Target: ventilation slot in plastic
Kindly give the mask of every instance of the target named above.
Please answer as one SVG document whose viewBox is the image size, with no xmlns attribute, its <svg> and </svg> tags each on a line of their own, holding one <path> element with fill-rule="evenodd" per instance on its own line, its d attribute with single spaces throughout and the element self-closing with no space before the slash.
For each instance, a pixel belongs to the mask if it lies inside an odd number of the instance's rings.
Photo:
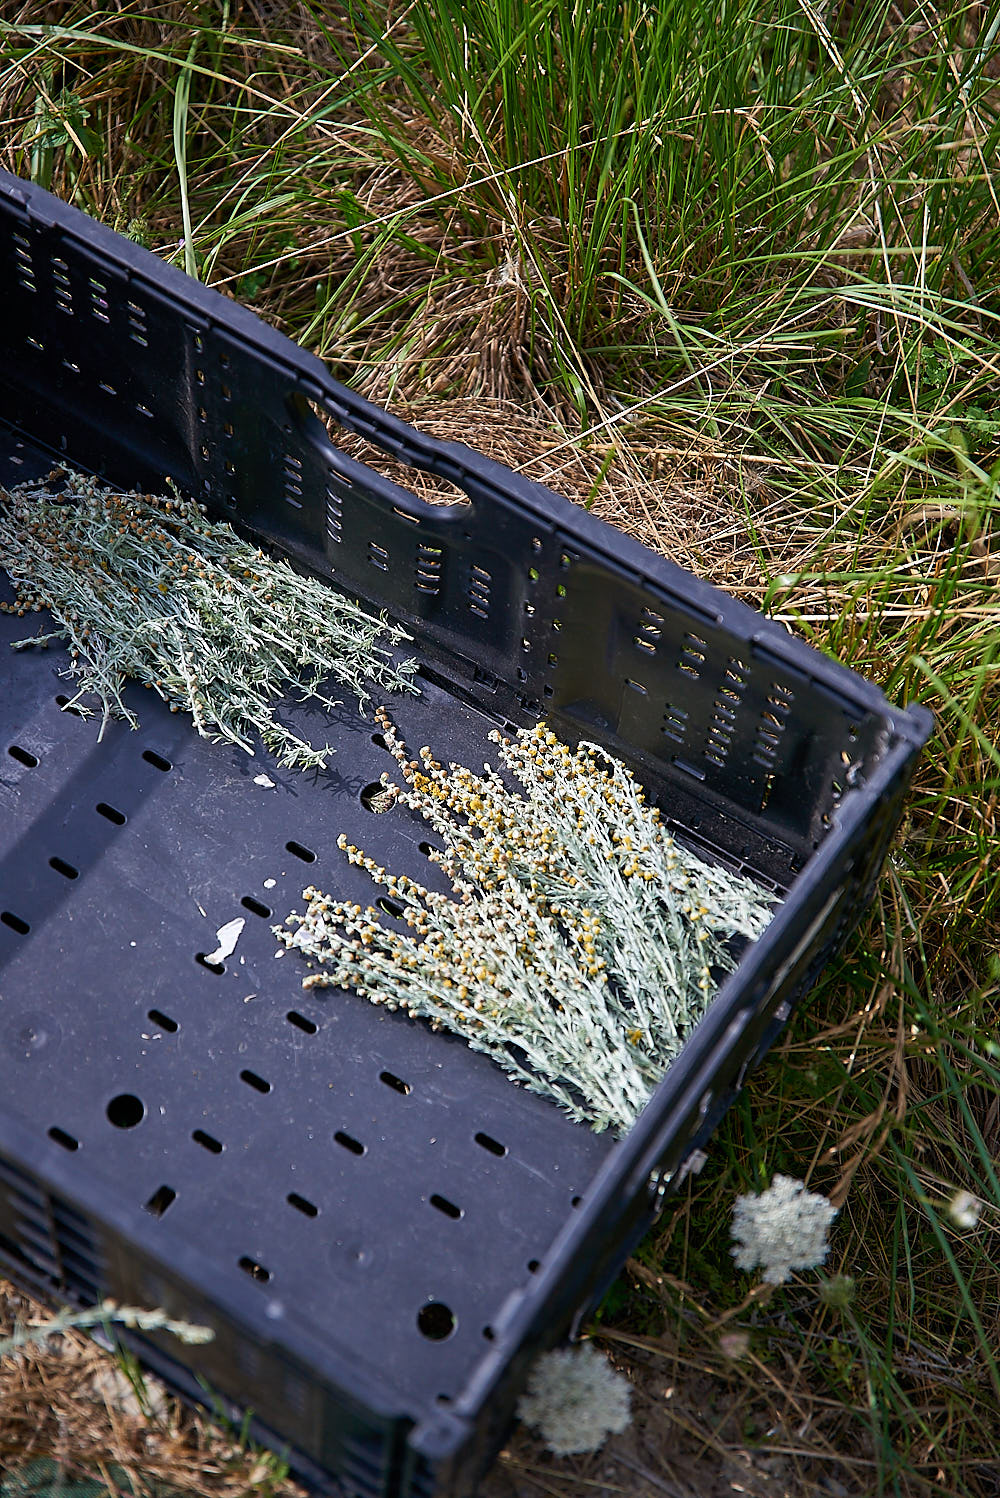
<svg viewBox="0 0 1000 1498">
<path fill-rule="evenodd" d="M 490 572 L 474 563 L 470 569 L 469 580 L 467 593 L 470 611 L 479 617 L 485 619 L 489 616 L 490 592 L 492 577 Z"/>
<path fill-rule="evenodd" d="M 67 1202 L 54 1194 L 49 1195 L 33 1182 L 26 1179 L 6 1186 L 14 1215 L 19 1250 L 32 1265 L 61 1287 L 64 1293 L 85 1303 L 93 1303 L 99 1299 L 103 1278 L 95 1240 L 88 1220 Z"/>
<path fill-rule="evenodd" d="M 302 509 L 302 462 L 290 454 L 286 454 L 284 460 L 284 498 L 286 503 L 297 509 Z"/>
<path fill-rule="evenodd" d="M 633 642 L 641 652 L 647 655 L 654 655 L 661 638 L 664 621 L 664 616 L 653 610 L 644 607 L 641 611 L 637 631 L 633 638 Z"/>
<path fill-rule="evenodd" d="M 677 664 L 678 670 L 693 679 L 698 679 L 706 659 L 707 643 L 699 637 L 686 632 Z"/>
<path fill-rule="evenodd" d="M 685 710 L 667 703 L 661 725 L 661 730 L 665 736 L 679 744 L 684 742 L 689 714 Z"/>
<path fill-rule="evenodd" d="M 342 539 L 342 499 L 328 484 L 326 499 L 326 530 L 328 539 L 335 544 L 339 544 Z"/>
<path fill-rule="evenodd" d="M 440 592 L 443 557 L 443 548 L 424 543 L 419 543 L 416 550 L 415 585 L 417 590 L 429 596 L 435 596 Z"/>
</svg>

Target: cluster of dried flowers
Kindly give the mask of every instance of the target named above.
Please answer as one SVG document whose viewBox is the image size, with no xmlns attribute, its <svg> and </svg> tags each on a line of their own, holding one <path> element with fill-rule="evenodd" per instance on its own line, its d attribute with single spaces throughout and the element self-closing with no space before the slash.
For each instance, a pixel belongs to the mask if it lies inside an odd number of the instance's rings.
<svg viewBox="0 0 1000 1498">
<path fill-rule="evenodd" d="M 756 939 L 771 915 L 773 898 L 752 881 L 701 860 L 673 839 L 627 769 L 593 744 L 572 751 L 542 724 L 510 741 L 494 734 L 503 768 L 520 792 L 487 765 L 482 776 L 454 764 L 445 770 L 425 748 L 413 761 L 387 718 L 381 723 L 403 780 L 383 793 L 420 811 L 445 844 L 435 857 L 453 884 L 450 896 L 433 892 L 405 875 L 393 875 L 341 838 L 348 860 L 364 867 L 402 914 L 399 922 L 310 888 L 307 909 L 276 930 L 285 944 L 320 964 L 305 984 L 353 987 L 360 995 L 450 1029 L 493 1057 L 514 1078 L 598 1129 L 627 1130 L 710 1001 L 720 976 L 734 966 L 733 938 Z M 79 698 L 96 695 L 105 716 L 137 721 L 122 693 L 131 677 L 158 693 L 174 711 L 189 711 L 201 736 L 251 749 L 256 732 L 283 764 L 305 768 L 325 763 L 330 747 L 313 747 L 274 717 L 275 702 L 291 687 L 329 706 L 325 683 L 334 678 L 367 700 L 366 683 L 411 691 L 414 662 L 397 662 L 404 633 L 245 542 L 189 499 L 128 492 L 57 468 L 46 479 L 0 490 L 0 562 L 17 590 L 6 612 L 53 611 L 59 628 L 17 642 L 19 648 L 66 640 Z"/>
<path fill-rule="evenodd" d="M 734 1211 L 732 1234 L 737 1246 L 731 1250 L 737 1267 L 747 1272 L 762 1266 L 764 1283 L 778 1285 L 786 1282 L 794 1271 L 821 1267 L 829 1252 L 828 1231 L 838 1212 L 825 1196 L 807 1190 L 802 1181 L 776 1172 L 769 1188 L 762 1193 L 738 1196 Z"/>
<path fill-rule="evenodd" d="M 605 1356 L 590 1342 L 546 1352 L 533 1364 L 525 1392 L 518 1401 L 517 1412 L 523 1422 L 537 1431 L 554 1455 L 564 1456 L 598 1450 L 609 1434 L 622 1433 L 631 1422 L 631 1387 L 627 1379 L 612 1367 Z"/>
<path fill-rule="evenodd" d="M 494 732 L 501 764 L 520 792 L 487 764 L 481 776 L 459 765 L 441 766 L 426 747 L 413 760 L 386 714 L 376 714 L 403 783 L 385 789 L 424 817 L 445 846 L 431 855 L 452 882 L 452 894 L 435 893 L 407 875 L 389 872 L 342 837 L 338 843 L 351 863 L 363 867 L 401 914 L 391 925 L 375 907 L 335 900 L 311 886 L 304 892 L 307 908 L 273 929 L 283 944 L 320 964 L 304 981 L 305 987 L 349 987 L 376 1003 L 401 1009 L 461 1035 L 472 1047 L 486 1052 L 519 1083 L 558 1102 L 572 1117 L 597 1129 L 627 1130 L 712 998 L 719 976 L 734 967 L 733 937 L 754 940 L 770 919 L 774 897 L 750 880 L 702 860 L 673 838 L 627 768 L 593 743 L 571 750 L 541 723 L 509 740 Z"/>
<path fill-rule="evenodd" d="M 364 704 L 368 682 L 411 691 L 415 662 L 396 663 L 394 648 L 409 637 L 313 579 L 241 540 L 227 523 L 211 521 L 193 500 L 122 491 L 73 472 L 53 470 L 47 479 L 0 490 L 0 564 L 14 583 L 17 598 L 0 609 L 21 615 L 47 607 L 59 621 L 59 630 L 17 642 L 21 647 L 44 646 L 54 638 L 68 642 L 79 698 L 95 694 L 105 716 L 137 721 L 121 695 L 130 677 L 158 693 L 172 710 L 189 712 L 202 737 L 237 744 L 251 754 L 255 731 L 282 764 L 304 768 L 324 765 L 331 748 L 312 746 L 274 718 L 275 703 L 289 688 L 331 706 L 321 687 L 332 678 L 350 688 Z"/>
</svg>

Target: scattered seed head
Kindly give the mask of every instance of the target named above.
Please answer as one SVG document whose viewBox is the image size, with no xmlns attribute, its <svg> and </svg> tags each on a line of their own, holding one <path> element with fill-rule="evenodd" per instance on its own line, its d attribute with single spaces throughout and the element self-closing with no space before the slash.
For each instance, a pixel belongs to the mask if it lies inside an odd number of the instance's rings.
<svg viewBox="0 0 1000 1498">
<path fill-rule="evenodd" d="M 844 1311 L 854 1302 L 856 1289 L 854 1277 L 843 1274 L 837 1274 L 821 1281 L 819 1288 L 819 1297 L 824 1304 L 837 1311 Z"/>
<path fill-rule="evenodd" d="M 982 1208 L 982 1202 L 966 1190 L 962 1189 L 955 1192 L 947 1207 L 948 1216 L 955 1227 L 964 1230 L 974 1229 L 978 1224 Z"/>
</svg>

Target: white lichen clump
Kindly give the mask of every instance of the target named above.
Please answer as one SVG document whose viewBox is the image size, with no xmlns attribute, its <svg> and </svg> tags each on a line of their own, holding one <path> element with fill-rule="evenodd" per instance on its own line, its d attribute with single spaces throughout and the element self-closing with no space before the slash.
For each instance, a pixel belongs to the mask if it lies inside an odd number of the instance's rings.
<svg viewBox="0 0 1000 1498">
<path fill-rule="evenodd" d="M 606 1358 L 590 1342 L 578 1346 L 555 1350 L 542 1355 L 536 1362 L 530 1374 L 526 1391 L 518 1402 L 517 1412 L 520 1419 L 539 1434 L 554 1455 L 563 1456 L 597 1451 L 609 1434 L 623 1432 L 630 1423 L 630 1386 L 627 1379 L 613 1369 Z"/>
<path fill-rule="evenodd" d="M 576 1120 L 621 1131 L 629 1127 L 715 993 L 718 978 L 736 965 L 731 939 L 755 940 L 769 920 L 775 898 L 751 880 L 703 861 L 672 837 L 626 767 L 592 743 L 570 750 L 542 723 L 510 740 L 493 733 L 503 767 L 523 791 L 513 791 L 489 765 L 482 776 L 455 764 L 443 769 L 426 747 L 412 760 L 387 716 L 379 714 L 384 737 L 399 766 L 403 787 L 385 786 L 386 806 L 396 798 L 422 815 L 445 846 L 431 855 L 451 880 L 452 895 L 430 891 L 407 875 L 391 873 L 342 837 L 338 846 L 384 890 L 382 908 L 398 911 L 398 925 L 382 919 L 379 909 L 332 899 L 312 886 L 303 893 L 308 907 L 274 930 L 286 946 L 321 964 L 304 982 L 306 988 L 344 987 L 390 1009 L 401 1008 L 454 1032 L 489 1055 L 517 1081 L 557 1102 Z"/>
<path fill-rule="evenodd" d="M 77 698 L 97 697 L 104 719 L 121 718 L 138 727 L 136 716 L 122 698 L 127 679 L 134 679 L 157 693 L 175 711 L 189 712 L 200 736 L 234 744 L 251 753 L 255 731 L 285 766 L 322 767 L 332 749 L 312 746 L 274 717 L 275 702 L 291 689 L 332 708 L 323 684 L 330 678 L 349 687 L 364 704 L 369 683 L 413 691 L 414 661 L 396 665 L 392 648 L 410 637 L 365 612 L 359 605 L 240 539 L 230 525 L 208 519 L 204 508 L 185 498 L 122 491 L 71 471 L 53 470 L 46 479 L 0 490 L 0 564 L 14 583 L 17 598 L 0 610 L 21 615 L 49 608 L 59 628 L 15 643 L 17 649 L 65 640 L 70 652 L 69 672 L 79 683 Z"/>
<path fill-rule="evenodd" d="M 829 1249 L 828 1231 L 838 1211 L 824 1196 L 807 1191 L 802 1181 L 776 1173 L 770 1187 L 761 1194 L 740 1196 L 736 1200 L 731 1233 L 738 1246 L 730 1250 L 738 1268 L 750 1272 L 760 1265 L 765 1283 L 776 1285 L 786 1282 L 794 1271 L 816 1268 L 824 1263 Z"/>
</svg>

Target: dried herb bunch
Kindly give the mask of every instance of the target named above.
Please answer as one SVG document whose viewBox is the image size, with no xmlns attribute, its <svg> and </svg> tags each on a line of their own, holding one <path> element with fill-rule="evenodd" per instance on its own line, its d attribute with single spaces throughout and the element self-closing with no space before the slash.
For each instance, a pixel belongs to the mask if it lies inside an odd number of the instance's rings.
<svg viewBox="0 0 1000 1498">
<path fill-rule="evenodd" d="M 375 908 L 332 899 L 312 886 L 304 892 L 307 909 L 273 930 L 285 946 L 318 961 L 321 967 L 305 978 L 304 987 L 339 986 L 457 1033 L 498 1062 L 517 1082 L 558 1102 L 573 1118 L 599 1129 L 627 1130 L 713 996 L 719 975 L 734 967 L 731 938 L 755 939 L 767 924 L 775 898 L 748 878 L 709 865 L 671 837 L 628 769 L 593 743 L 570 750 L 542 723 L 510 740 L 494 732 L 501 763 L 523 791 L 512 790 L 488 764 L 481 776 L 453 763 L 445 770 L 426 747 L 412 760 L 386 713 L 376 714 L 404 782 L 386 791 L 422 815 L 446 845 L 431 855 L 452 882 L 453 896 L 431 891 L 408 876 L 390 873 L 341 836 L 338 845 L 401 909 L 406 930 L 389 928 Z"/>
<path fill-rule="evenodd" d="M 55 470 L 45 479 L 0 490 L 0 562 L 16 588 L 16 601 L 0 608 L 21 615 L 48 607 L 61 628 L 16 642 L 15 647 L 44 646 L 54 639 L 69 641 L 72 675 L 80 681 L 76 701 L 91 693 L 99 699 L 105 722 L 115 716 L 139 724 L 121 696 L 130 676 L 158 693 L 173 711 L 188 711 L 202 737 L 235 743 L 250 753 L 255 729 L 282 764 L 302 768 L 324 765 L 331 748 L 312 746 L 274 718 L 274 702 L 293 686 L 305 697 L 335 707 L 320 687 L 331 676 L 351 689 L 362 704 L 367 700 L 366 682 L 411 691 L 415 662 L 394 664 L 392 647 L 409 638 L 324 585 L 241 540 L 229 525 L 209 520 L 203 507 L 174 493 L 169 497 L 120 491 L 80 474 Z"/>
</svg>

